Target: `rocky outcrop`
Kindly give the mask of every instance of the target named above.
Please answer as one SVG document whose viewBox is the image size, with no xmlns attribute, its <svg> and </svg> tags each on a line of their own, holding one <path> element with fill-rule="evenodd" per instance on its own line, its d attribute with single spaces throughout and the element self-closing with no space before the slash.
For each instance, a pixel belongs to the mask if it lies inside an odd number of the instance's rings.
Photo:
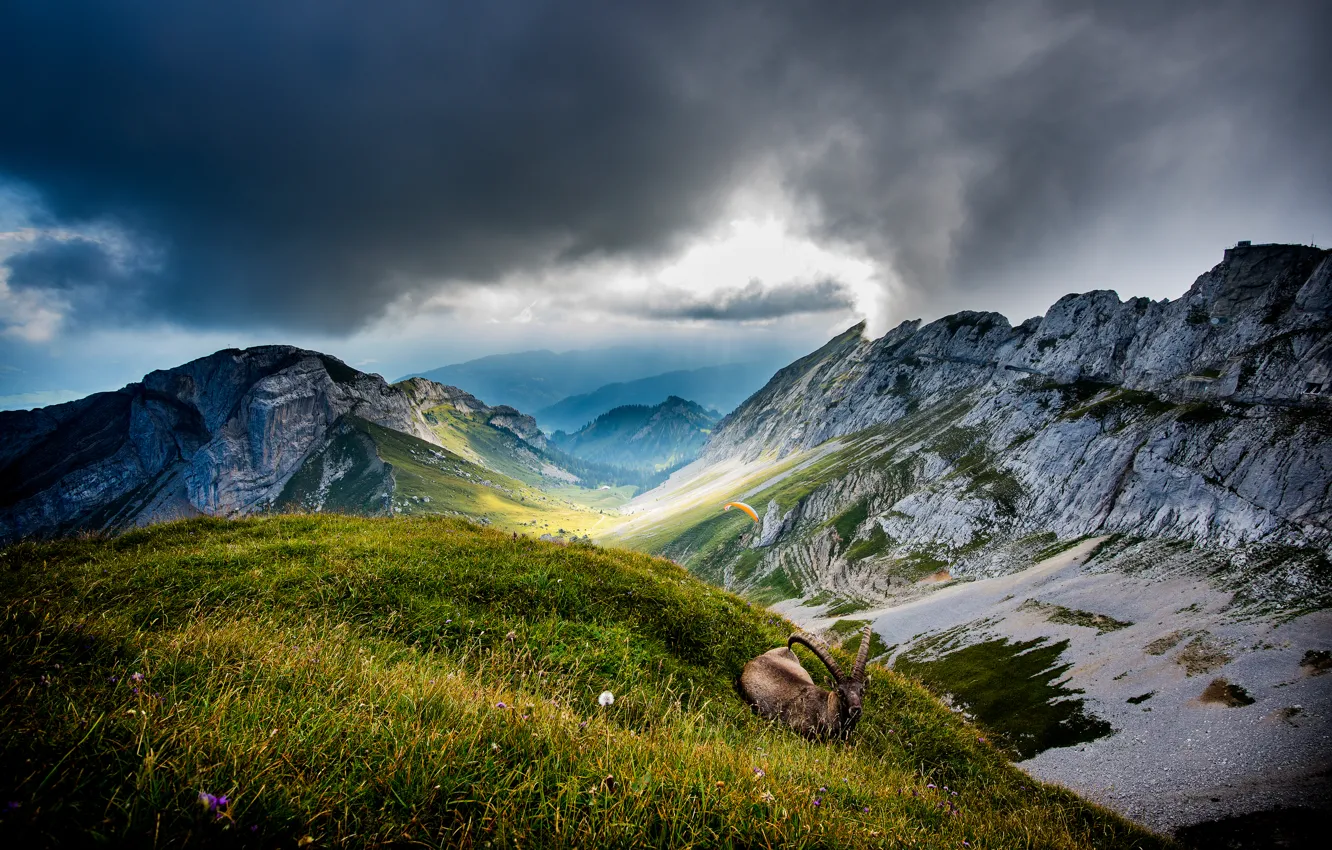
<svg viewBox="0 0 1332 850">
<path fill-rule="evenodd" d="M 962 312 L 923 326 L 917 321 L 905 322 L 875 341 L 863 338 L 863 324 L 852 328 L 816 352 L 787 367 L 722 422 L 702 457 L 714 461 L 734 456 L 753 458 L 773 449 L 785 454 L 897 419 L 964 389 L 1011 387 L 1036 376 L 1061 385 L 1083 381 L 1152 392 L 1177 401 L 1211 400 L 1282 406 L 1313 405 L 1307 390 L 1320 382 L 1322 393 L 1332 393 L 1332 384 L 1318 380 L 1332 368 L 1332 260 L 1327 251 L 1301 246 L 1257 246 L 1228 249 L 1223 262 L 1199 278 L 1185 295 L 1173 301 L 1122 300 L 1111 290 L 1064 296 L 1044 316 L 1013 327 L 998 313 Z"/>
<path fill-rule="evenodd" d="M 395 384 L 411 400 L 418 410 L 425 411 L 442 406 L 450 407 L 463 416 L 478 417 L 487 424 L 509 432 L 538 449 L 544 449 L 547 445 L 546 439 L 537 425 L 535 418 L 507 405 L 491 407 L 463 390 L 418 377 L 412 377 Z"/>
<path fill-rule="evenodd" d="M 338 434 L 336 424 L 359 419 L 439 445 L 424 411 L 446 402 L 491 414 L 491 422 L 520 436 L 538 436 L 534 420 L 510 408 L 490 408 L 460 390 L 415 378 L 404 387 L 390 385 L 377 375 L 362 373 L 327 355 L 286 346 L 266 346 L 242 350 L 225 350 L 172 369 L 153 372 L 121 390 L 39 410 L 0 413 L 0 542 L 30 535 L 47 535 L 79 528 L 108 529 L 190 515 L 239 516 L 268 507 L 308 458 L 325 449 Z M 377 467 L 364 473 L 379 481 L 383 476 Z M 376 492 L 373 506 L 383 500 Z"/>
<path fill-rule="evenodd" d="M 878 340 L 865 340 L 858 325 L 782 371 L 719 426 L 703 455 L 703 463 L 788 455 L 838 438 L 848 446 L 828 456 L 819 480 L 794 502 L 763 504 L 764 522 L 746 545 L 764 550 L 761 568 L 747 571 L 755 584 L 780 567 L 805 587 L 876 591 L 874 572 L 922 552 L 948 565 L 954 576 L 996 574 L 1020 564 L 1018 541 L 1052 533 L 1060 539 L 1107 534 L 1186 541 L 1205 547 L 1289 546 L 1332 554 L 1332 264 L 1329 252 L 1302 246 L 1237 246 L 1176 301 L 1128 300 L 1106 291 L 1065 296 L 1045 315 L 1014 327 L 999 314 L 964 312 L 925 325 L 907 321 Z M 827 524 L 858 503 L 866 516 L 844 548 L 876 538 L 884 545 L 860 564 L 827 547 Z"/>
</svg>

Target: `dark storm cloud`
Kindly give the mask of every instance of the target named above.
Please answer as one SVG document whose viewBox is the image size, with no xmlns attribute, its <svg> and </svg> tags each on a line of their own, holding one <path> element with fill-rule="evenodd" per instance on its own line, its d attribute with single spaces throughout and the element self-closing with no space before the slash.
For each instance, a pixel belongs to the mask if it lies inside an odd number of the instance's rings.
<svg viewBox="0 0 1332 850">
<path fill-rule="evenodd" d="M 625 312 L 649 318 L 680 320 L 754 321 L 774 319 L 794 315 L 847 309 L 853 306 L 853 299 L 839 282 L 829 280 L 812 283 L 801 283 L 769 288 L 754 280 L 742 288 L 715 292 L 709 297 L 700 298 L 677 293 L 647 305 L 625 305 Z"/>
<path fill-rule="evenodd" d="M 75 314 L 70 318 L 76 323 L 134 320 L 142 308 L 142 290 L 154 280 L 151 270 L 128 263 L 117 257 L 104 245 L 96 241 L 78 237 L 62 240 L 43 238 L 36 241 L 31 248 L 6 258 L 1 264 L 7 270 L 7 286 L 16 291 L 38 291 L 54 295 Z"/>
<path fill-rule="evenodd" d="M 40 240 L 29 250 L 6 259 L 3 264 L 8 270 L 8 285 L 17 289 L 34 289 L 68 290 L 104 286 L 122 276 L 123 272 L 105 248 L 95 241 L 79 238 L 62 241 L 48 238 Z"/>
<path fill-rule="evenodd" d="M 36 189 L 50 225 L 113 224 L 161 252 L 161 267 L 116 285 L 142 292 L 143 314 L 198 325 L 268 325 L 342 331 L 361 325 L 396 297 L 463 280 L 483 284 L 513 273 L 586 257 L 644 259 L 667 253 L 716 220 L 730 194 L 758 165 L 776 169 L 787 189 L 813 205 L 822 231 L 864 245 L 919 292 L 974 278 L 1111 210 L 1181 205 L 1180 195 L 1229 182 L 1237 201 L 1253 188 L 1329 196 L 1327 54 L 1317 42 L 1332 26 L 1324 3 L 1127 2 L 733 3 L 351 2 L 347 0 L 189 4 L 165 0 L 79 4 L 17 0 L 7 5 L 0 37 L 0 174 Z"/>
</svg>

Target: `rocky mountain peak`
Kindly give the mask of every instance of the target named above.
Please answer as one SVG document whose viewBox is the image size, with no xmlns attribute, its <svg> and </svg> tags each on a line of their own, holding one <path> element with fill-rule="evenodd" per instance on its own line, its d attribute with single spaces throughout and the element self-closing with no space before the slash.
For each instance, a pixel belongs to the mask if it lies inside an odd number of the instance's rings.
<svg viewBox="0 0 1332 850">
<path fill-rule="evenodd" d="M 259 510 L 272 501 L 306 458 L 328 440 L 336 422 L 347 417 L 362 420 L 439 445 L 439 438 L 425 418 L 423 411 L 447 403 L 542 447 L 545 443 L 532 418 L 508 407 L 491 408 L 464 391 L 416 377 L 393 387 L 377 375 L 363 373 L 328 355 L 291 346 L 271 345 L 220 351 L 173 368 L 155 371 L 120 390 L 40 410 L 0 413 L 0 541 L 22 534 L 46 534 L 74 527 L 114 527 L 200 513 L 232 517 Z"/>
</svg>

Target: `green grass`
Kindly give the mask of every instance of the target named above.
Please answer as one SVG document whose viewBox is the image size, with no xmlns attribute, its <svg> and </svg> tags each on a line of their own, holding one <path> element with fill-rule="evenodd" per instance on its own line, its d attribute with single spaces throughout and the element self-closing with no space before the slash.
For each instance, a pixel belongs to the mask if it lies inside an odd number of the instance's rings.
<svg viewBox="0 0 1332 850">
<path fill-rule="evenodd" d="M 803 593 L 803 585 L 783 567 L 779 567 L 759 581 L 746 595 L 756 603 L 762 605 L 770 605 L 777 602 L 798 597 Z"/>
<path fill-rule="evenodd" d="M 1110 392 L 1103 397 L 1065 412 L 1060 418 L 1072 420 L 1088 417 L 1104 420 L 1111 417 L 1129 417 L 1140 414 L 1152 417 L 1175 410 L 1177 405 L 1149 392 L 1127 389 L 1117 389 Z"/>
<path fill-rule="evenodd" d="M 554 497 L 563 499 L 591 510 L 614 512 L 633 498 L 636 488 L 629 485 L 621 485 L 607 490 L 591 489 L 570 485 L 562 487 L 544 487 L 545 492 Z"/>
<path fill-rule="evenodd" d="M 1132 622 L 1118 620 L 1106 615 L 1078 609 L 1072 609 L 1058 604 L 1041 602 L 1033 599 L 1028 599 L 1019 606 L 1018 610 L 1035 611 L 1043 615 L 1048 622 L 1092 628 L 1097 630 L 1098 635 L 1132 626 Z"/>
<path fill-rule="evenodd" d="M 541 462 L 520 438 L 508 431 L 492 426 L 479 414 L 462 414 L 450 405 L 446 404 L 429 409 L 425 414 L 432 430 L 446 448 L 461 456 L 530 485 L 547 483 L 540 472 Z"/>
<path fill-rule="evenodd" d="M 710 588 L 670 562 L 625 551 L 538 543 L 452 519 L 297 516 L 229 522 L 207 519 L 167 524 L 113 538 L 19 544 L 0 552 L 0 789 L 10 802 L 0 828 L 8 846 L 79 845 L 94 841 L 125 846 L 294 846 L 308 835 L 315 846 L 684 847 L 962 847 L 1159 847 L 1162 841 L 1063 790 L 1033 782 L 915 683 L 872 667 L 865 717 L 850 744 L 812 744 L 753 715 L 731 689 L 744 661 L 784 641 L 792 626 L 729 594 Z M 200 792 L 229 797 L 220 817 L 202 810 Z M 615 692 L 613 706 L 596 705 L 601 690 Z"/>
<path fill-rule="evenodd" d="M 1066 688 L 1064 675 L 1072 666 L 1059 660 L 1069 641 L 1050 642 L 1042 638 L 1014 642 L 999 638 L 962 645 L 966 625 L 923 639 L 894 660 L 894 669 L 919 678 L 942 694 L 949 694 L 983 723 L 994 729 L 998 737 L 1021 758 L 1029 758 L 1045 750 L 1093 740 L 1113 734 L 1113 728 L 1099 717 L 1084 711 L 1084 700 L 1073 697 L 1082 691 Z"/>
<path fill-rule="evenodd" d="M 870 620 L 842 619 L 835 622 L 828 630 L 835 639 L 835 643 L 842 646 L 850 653 L 856 653 L 859 649 L 859 642 L 858 633 L 864 626 L 869 624 Z M 885 653 L 890 649 L 877 632 L 871 632 L 870 649 L 867 657 L 871 659 L 877 658 Z"/>
<path fill-rule="evenodd" d="M 873 606 L 864 599 L 846 597 L 838 600 L 825 611 L 825 616 L 841 616 L 866 610 Z"/>
<path fill-rule="evenodd" d="M 1049 532 L 1032 537 L 1033 542 L 1043 543 L 1042 547 L 1031 555 L 1030 559 L 1032 563 L 1039 563 L 1053 557 L 1078 545 L 1089 538 L 1086 536 L 1060 541 L 1055 533 Z"/>
<path fill-rule="evenodd" d="M 868 499 L 861 499 L 827 523 L 837 530 L 842 542 L 841 548 L 845 549 L 851 542 L 859 525 L 868 518 Z"/>
<path fill-rule="evenodd" d="M 851 563 L 875 556 L 883 552 L 890 544 L 890 539 L 881 526 L 876 525 L 872 530 L 869 538 L 852 544 L 846 552 L 846 560 Z"/>
</svg>

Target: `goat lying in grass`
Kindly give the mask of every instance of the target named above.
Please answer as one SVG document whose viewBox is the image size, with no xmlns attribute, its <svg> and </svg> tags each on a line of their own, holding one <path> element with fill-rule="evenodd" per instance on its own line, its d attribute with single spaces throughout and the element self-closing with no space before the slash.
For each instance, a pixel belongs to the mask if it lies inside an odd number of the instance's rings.
<svg viewBox="0 0 1332 850">
<path fill-rule="evenodd" d="M 761 716 L 783 722 L 797 732 L 814 740 L 849 737 L 861 715 L 866 663 L 871 639 L 871 628 L 867 624 L 861 632 L 862 639 L 851 677 L 844 677 L 825 643 L 811 634 L 799 632 L 789 638 L 787 647 L 773 649 L 746 663 L 736 683 L 740 694 Z M 826 691 L 816 685 L 791 648 L 794 643 L 801 643 L 814 652 L 832 674 L 835 684 L 834 691 Z"/>
</svg>

